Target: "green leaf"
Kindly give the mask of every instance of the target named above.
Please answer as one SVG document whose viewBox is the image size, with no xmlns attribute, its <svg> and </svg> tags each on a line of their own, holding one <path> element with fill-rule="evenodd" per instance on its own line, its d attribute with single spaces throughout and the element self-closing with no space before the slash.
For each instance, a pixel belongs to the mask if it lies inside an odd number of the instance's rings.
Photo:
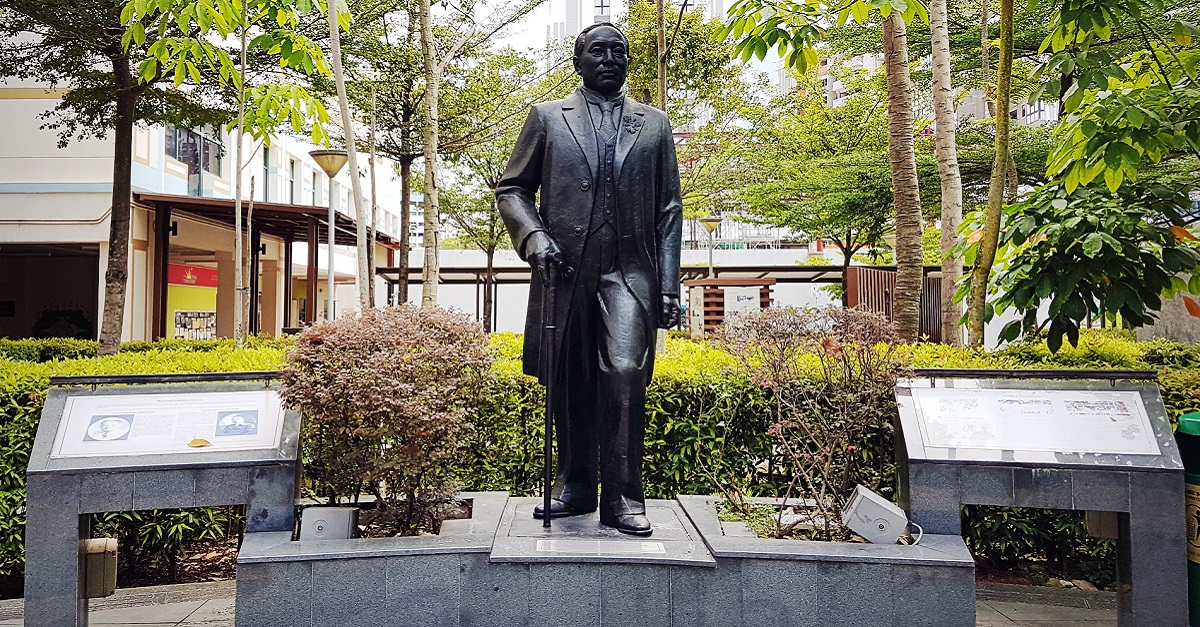
<svg viewBox="0 0 1200 627">
<path fill-rule="evenodd" d="M 1020 336 L 1022 329 L 1022 324 L 1021 320 L 1013 320 L 1006 324 L 1001 331 L 998 339 L 1002 342 L 1010 342 L 1016 339 Z"/>
<path fill-rule="evenodd" d="M 850 11 L 855 21 L 860 24 L 865 23 L 869 16 L 870 8 L 865 1 L 859 1 L 850 5 Z"/>
</svg>

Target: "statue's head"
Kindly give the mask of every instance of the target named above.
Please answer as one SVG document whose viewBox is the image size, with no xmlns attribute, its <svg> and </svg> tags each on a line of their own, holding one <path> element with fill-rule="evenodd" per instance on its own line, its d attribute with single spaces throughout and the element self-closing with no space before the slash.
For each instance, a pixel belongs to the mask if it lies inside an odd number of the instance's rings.
<svg viewBox="0 0 1200 627">
<path fill-rule="evenodd" d="M 620 30 L 609 22 L 594 24 L 584 29 L 576 39 L 574 48 L 573 65 L 586 87 L 602 94 L 609 95 L 617 93 L 625 83 L 629 62 L 629 43 L 627 38 Z"/>
</svg>

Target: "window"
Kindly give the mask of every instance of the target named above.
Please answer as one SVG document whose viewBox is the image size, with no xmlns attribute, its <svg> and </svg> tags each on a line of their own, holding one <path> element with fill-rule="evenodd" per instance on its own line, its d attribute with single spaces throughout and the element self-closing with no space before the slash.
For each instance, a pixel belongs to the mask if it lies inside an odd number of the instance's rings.
<svg viewBox="0 0 1200 627">
<path fill-rule="evenodd" d="M 164 151 L 166 155 L 188 166 L 188 194 L 198 196 L 204 194 L 204 172 L 212 176 L 221 176 L 223 148 L 217 131 L 209 127 L 203 127 L 199 131 L 167 125 L 165 132 Z"/>
<path fill-rule="evenodd" d="M 310 204 L 316 207 L 317 201 L 317 191 L 316 187 L 317 183 L 316 174 L 314 170 L 310 176 L 310 189 L 311 193 Z"/>
<path fill-rule="evenodd" d="M 595 15 L 601 15 L 606 16 L 610 14 L 610 0 L 595 0 Z"/>
<path fill-rule="evenodd" d="M 270 162 L 269 157 L 269 149 L 265 146 L 263 147 L 262 178 L 261 186 L 262 190 L 262 200 L 265 202 L 269 202 L 269 166 Z"/>
<path fill-rule="evenodd" d="M 289 204 L 296 204 L 296 190 L 295 186 L 296 182 L 296 169 L 297 167 L 295 159 L 290 159 L 289 162 L 288 181 L 289 197 Z"/>
</svg>

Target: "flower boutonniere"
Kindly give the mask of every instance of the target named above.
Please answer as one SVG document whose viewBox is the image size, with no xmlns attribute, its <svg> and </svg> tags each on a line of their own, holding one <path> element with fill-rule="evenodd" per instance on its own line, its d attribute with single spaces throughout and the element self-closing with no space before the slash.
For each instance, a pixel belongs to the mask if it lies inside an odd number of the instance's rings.
<svg viewBox="0 0 1200 627">
<path fill-rule="evenodd" d="M 637 133 L 640 129 L 644 121 L 638 117 L 631 115 L 623 115 L 623 124 L 626 131 L 632 134 Z"/>
</svg>

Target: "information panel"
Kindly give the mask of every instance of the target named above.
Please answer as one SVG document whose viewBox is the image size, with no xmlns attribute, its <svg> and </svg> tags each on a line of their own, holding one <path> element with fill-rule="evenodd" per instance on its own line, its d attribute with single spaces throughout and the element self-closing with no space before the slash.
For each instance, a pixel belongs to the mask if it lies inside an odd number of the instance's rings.
<svg viewBox="0 0 1200 627">
<path fill-rule="evenodd" d="M 50 458 L 93 457 L 271 449 L 279 446 L 284 412 L 280 398 L 274 390 L 211 392 L 203 394 L 171 393 L 68 396 L 52 448 Z"/>
<path fill-rule="evenodd" d="M 911 392 L 919 420 L 922 438 L 926 447 L 1106 454 L 1157 455 L 1161 452 L 1139 393 L 1131 390 L 1109 391 L 1009 389 L 915 388 Z"/>
</svg>

